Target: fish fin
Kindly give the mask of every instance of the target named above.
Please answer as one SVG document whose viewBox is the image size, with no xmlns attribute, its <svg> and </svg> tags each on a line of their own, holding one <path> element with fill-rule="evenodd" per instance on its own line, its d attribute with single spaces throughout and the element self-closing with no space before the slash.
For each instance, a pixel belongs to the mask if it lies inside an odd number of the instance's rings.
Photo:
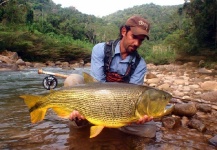
<svg viewBox="0 0 217 150">
<path fill-rule="evenodd" d="M 36 123 L 43 120 L 45 116 L 47 109 L 48 108 L 41 108 L 43 109 L 38 109 L 33 111 L 30 113 L 31 121 L 32 123 Z"/>
<path fill-rule="evenodd" d="M 90 138 L 96 137 L 99 133 L 103 130 L 104 126 L 91 126 L 90 131 Z"/>
<path fill-rule="evenodd" d="M 31 95 L 21 95 L 20 97 L 24 99 L 25 104 L 27 105 L 29 109 L 33 107 L 38 101 L 40 98 L 41 100 L 41 96 Z"/>
<path fill-rule="evenodd" d="M 89 74 L 85 72 L 83 72 L 84 82 L 86 83 L 88 83 L 99 82 L 95 79 Z"/>
<path fill-rule="evenodd" d="M 69 118 L 70 114 L 72 111 L 68 111 L 63 109 L 64 108 L 58 107 L 52 107 L 52 108 L 57 115 L 62 118 Z"/>
<path fill-rule="evenodd" d="M 21 95 L 20 97 L 24 99 L 24 101 L 28 107 L 30 112 L 31 122 L 34 123 L 41 121 L 44 119 L 47 109 L 48 108 L 40 108 L 32 110 L 31 109 L 35 107 L 37 102 L 39 101 L 40 98 L 41 100 L 41 96 L 27 95 Z"/>
</svg>

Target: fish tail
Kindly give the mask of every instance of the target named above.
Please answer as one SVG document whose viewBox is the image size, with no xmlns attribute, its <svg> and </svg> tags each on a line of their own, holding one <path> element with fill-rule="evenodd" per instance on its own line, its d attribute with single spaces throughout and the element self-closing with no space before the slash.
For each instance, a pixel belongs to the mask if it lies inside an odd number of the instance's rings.
<svg viewBox="0 0 217 150">
<path fill-rule="evenodd" d="M 36 123 L 43 120 L 45 116 L 47 109 L 48 108 L 42 107 L 37 107 L 37 103 L 41 98 L 41 96 L 27 95 L 21 95 L 23 96 L 19 96 L 24 99 L 25 104 L 28 106 L 30 114 L 31 120 L 32 123 Z"/>
</svg>

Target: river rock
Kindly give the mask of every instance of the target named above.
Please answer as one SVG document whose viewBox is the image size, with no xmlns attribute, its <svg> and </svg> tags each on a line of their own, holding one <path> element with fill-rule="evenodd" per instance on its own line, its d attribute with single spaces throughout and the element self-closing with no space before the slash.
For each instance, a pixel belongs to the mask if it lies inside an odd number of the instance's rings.
<svg viewBox="0 0 217 150">
<path fill-rule="evenodd" d="M 8 71 L 12 70 L 15 71 L 19 69 L 18 65 L 16 64 L 12 64 L 0 63 L 0 71 Z"/>
<path fill-rule="evenodd" d="M 84 67 L 90 67 L 91 65 L 91 63 L 86 63 L 85 62 Z"/>
<path fill-rule="evenodd" d="M 203 125 L 203 122 L 197 119 L 193 119 L 189 121 L 187 125 L 189 128 L 197 129 L 198 131 L 202 132 L 206 131 L 206 127 L 204 123 Z"/>
<path fill-rule="evenodd" d="M 150 79 L 147 79 L 146 82 L 148 84 L 156 84 L 160 82 L 160 79 L 158 78 L 154 78 Z"/>
<path fill-rule="evenodd" d="M 181 122 L 180 118 L 176 116 L 177 117 L 164 117 L 162 120 L 162 125 L 166 128 L 172 129 L 175 128 L 180 127 L 181 123 Z"/>
<path fill-rule="evenodd" d="M 15 62 L 14 61 L 10 59 L 10 58 L 6 56 L 0 55 L 0 61 L 1 61 L 7 64 L 11 64 Z"/>
<path fill-rule="evenodd" d="M 188 121 L 189 123 L 189 119 L 185 116 L 183 116 L 181 120 L 181 123 L 183 127 L 187 127 Z"/>
<path fill-rule="evenodd" d="M 198 71 L 198 73 L 204 74 L 208 74 L 212 73 L 212 71 L 205 68 L 199 68 Z"/>
<path fill-rule="evenodd" d="M 25 62 L 26 64 L 26 66 L 30 67 L 34 67 L 33 63 L 29 62 Z"/>
<path fill-rule="evenodd" d="M 46 65 L 42 63 L 35 63 L 34 66 L 35 68 L 39 68 L 46 67 Z"/>
<path fill-rule="evenodd" d="M 213 112 L 212 111 L 212 107 L 208 105 L 204 104 L 198 104 L 196 105 L 197 109 L 198 110 L 202 112 L 209 113 Z"/>
<path fill-rule="evenodd" d="M 210 91 L 212 92 L 207 92 L 200 95 L 201 99 L 208 101 L 217 102 L 217 91 Z"/>
<path fill-rule="evenodd" d="M 205 82 L 200 84 L 200 85 L 203 90 L 208 90 L 206 91 L 213 90 L 217 90 L 217 82 L 215 81 L 205 81 Z"/>
<path fill-rule="evenodd" d="M 167 83 L 165 83 L 163 84 L 159 86 L 158 85 L 158 89 L 168 91 L 170 89 L 170 85 Z"/>
<path fill-rule="evenodd" d="M 158 77 L 154 74 L 149 72 L 146 74 L 146 79 L 149 79 L 156 78 Z"/>
<path fill-rule="evenodd" d="M 53 67 L 55 66 L 55 63 L 51 61 L 47 61 L 45 64 L 48 66 Z"/>
<path fill-rule="evenodd" d="M 174 108 L 173 114 L 180 116 L 185 116 L 190 117 L 196 114 L 197 110 L 196 105 L 195 103 L 185 103 L 183 104 L 176 104 Z"/>
<path fill-rule="evenodd" d="M 26 66 L 26 64 L 22 59 L 18 59 L 16 62 L 17 65 Z"/>
<path fill-rule="evenodd" d="M 209 143 L 217 147 L 217 135 L 215 135 L 215 136 L 210 139 L 209 138 Z"/>
</svg>

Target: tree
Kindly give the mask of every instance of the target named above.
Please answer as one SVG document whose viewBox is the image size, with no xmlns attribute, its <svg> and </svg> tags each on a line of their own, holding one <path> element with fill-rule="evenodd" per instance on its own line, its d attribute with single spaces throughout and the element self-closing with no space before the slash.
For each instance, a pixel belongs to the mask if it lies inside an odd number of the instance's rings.
<svg viewBox="0 0 217 150">
<path fill-rule="evenodd" d="M 188 1 L 187 0 L 183 8 L 186 12 L 186 13 L 192 20 L 193 25 L 195 28 L 195 33 L 194 31 L 195 37 L 197 39 L 199 47 L 204 48 L 215 48 L 216 50 L 217 34 L 217 1 L 215 0 L 191 0 L 190 2 Z"/>
</svg>

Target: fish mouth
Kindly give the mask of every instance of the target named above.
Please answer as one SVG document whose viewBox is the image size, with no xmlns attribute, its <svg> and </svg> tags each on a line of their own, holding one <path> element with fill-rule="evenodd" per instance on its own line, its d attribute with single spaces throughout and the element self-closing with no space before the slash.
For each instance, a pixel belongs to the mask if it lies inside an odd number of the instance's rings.
<svg viewBox="0 0 217 150">
<path fill-rule="evenodd" d="M 167 104 L 163 113 L 163 115 L 168 115 L 172 113 L 174 109 L 174 106 L 176 105 L 172 104 L 168 104 L 168 106 Z"/>
</svg>

